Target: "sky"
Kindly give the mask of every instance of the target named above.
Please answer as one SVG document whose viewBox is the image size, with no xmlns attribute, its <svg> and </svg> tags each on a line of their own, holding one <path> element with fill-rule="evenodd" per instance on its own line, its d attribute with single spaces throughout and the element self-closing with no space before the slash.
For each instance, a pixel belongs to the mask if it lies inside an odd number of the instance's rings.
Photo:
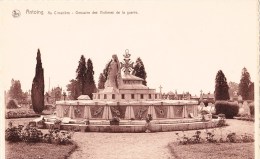
<svg viewBox="0 0 260 159">
<path fill-rule="evenodd" d="M 81 55 L 92 60 L 95 73 L 94 77 L 97 86 L 98 77 L 113 54 L 117 54 L 119 60 L 123 62 L 123 54 L 127 48 L 134 63 L 138 56 L 144 63 L 147 74 L 147 85 L 159 92 L 159 86 L 162 85 L 162 92 L 177 91 L 178 93 L 189 92 L 193 95 L 199 95 L 201 89 L 205 93 L 214 92 L 216 74 L 218 70 L 222 70 L 228 81 L 239 83 L 242 69 L 246 67 L 250 74 L 252 82 L 257 80 L 258 40 L 257 1 L 251 0 L 232 0 L 228 1 L 222 0 L 198 0 L 154 1 L 144 0 L 142 1 L 112 1 L 108 2 L 102 1 L 78 1 L 47 3 L 43 1 L 25 3 L 20 2 L 14 3 L 5 2 L 1 4 L 0 23 L 0 48 L 1 62 L 0 70 L 3 90 L 9 90 L 11 83 L 11 79 L 20 80 L 24 92 L 30 90 L 35 71 L 37 49 L 40 49 L 45 80 L 45 90 L 58 86 L 66 90 L 66 86 L 71 79 L 75 79 L 77 66 Z M 15 19 L 12 15 L 12 10 L 20 10 L 21 15 Z M 79 12 L 91 12 L 96 10 L 99 14 L 75 14 Z M 29 11 L 43 11 L 43 15 L 39 14 L 29 14 Z M 100 11 L 113 11 L 113 14 L 100 14 Z M 54 12 L 70 12 L 70 14 L 58 15 Z M 121 14 L 114 14 L 117 10 Z M 47 14 L 49 10 L 53 15 Z M 135 13 L 126 15 L 128 12 Z"/>
</svg>

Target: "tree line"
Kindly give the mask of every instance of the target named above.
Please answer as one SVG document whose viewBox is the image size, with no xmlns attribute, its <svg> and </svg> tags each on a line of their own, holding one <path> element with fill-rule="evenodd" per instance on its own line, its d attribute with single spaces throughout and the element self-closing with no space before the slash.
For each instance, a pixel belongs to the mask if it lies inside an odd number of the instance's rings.
<svg viewBox="0 0 260 159">
<path fill-rule="evenodd" d="M 89 58 L 86 63 L 86 58 L 82 55 L 81 55 L 78 66 L 76 70 L 76 78 L 70 80 L 70 82 L 67 86 L 67 90 L 69 93 L 69 99 L 75 100 L 81 95 L 88 95 L 93 100 L 93 94 L 99 89 L 104 89 L 108 74 L 109 66 L 111 61 L 108 62 L 102 72 L 99 76 L 98 87 L 96 87 L 94 76 L 94 72 L 92 60 Z M 44 70 L 42 66 L 41 55 L 40 51 L 38 48 L 36 59 L 35 77 L 33 79 L 31 93 L 31 98 L 33 109 L 36 113 L 41 113 L 44 108 Z M 243 100 L 254 100 L 254 84 L 255 83 L 251 82 L 250 75 L 246 68 L 243 68 L 240 82 L 238 85 L 238 95 L 242 96 Z M 228 87 L 227 80 L 222 70 L 219 70 L 216 76 L 215 81 L 215 90 L 214 94 L 215 96 L 215 100 L 230 100 L 230 93 L 229 88 L 233 89 L 233 87 Z M 29 95 L 25 93 L 24 94 L 21 88 L 21 84 L 19 80 L 12 80 L 12 84 L 8 93 L 12 99 L 16 99 L 21 102 L 22 100 Z M 136 61 L 133 69 L 132 74 L 143 79 L 144 79 L 143 84 L 148 85 L 146 80 L 147 76 L 144 64 L 139 56 Z M 236 83 L 231 82 L 232 86 L 237 87 Z"/>
<path fill-rule="evenodd" d="M 246 68 L 244 67 L 242 70 L 240 82 L 241 83 L 237 84 L 234 82 L 230 82 L 228 86 L 227 80 L 224 74 L 221 69 L 218 71 L 215 79 L 215 90 L 214 94 L 215 96 L 215 100 L 230 100 L 230 95 L 234 94 L 232 93 L 238 90 L 237 95 L 241 95 L 243 100 L 254 100 L 254 82 L 251 81 L 250 75 Z"/>
</svg>

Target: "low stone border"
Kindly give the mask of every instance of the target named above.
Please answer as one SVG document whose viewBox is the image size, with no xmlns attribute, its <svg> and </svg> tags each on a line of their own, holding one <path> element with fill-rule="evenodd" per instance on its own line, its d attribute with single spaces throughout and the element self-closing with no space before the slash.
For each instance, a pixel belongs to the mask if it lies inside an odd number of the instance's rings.
<svg viewBox="0 0 260 159">
<path fill-rule="evenodd" d="M 75 130 L 83 132 L 102 132 L 121 133 L 142 133 L 146 131 L 146 127 L 145 124 L 139 125 L 93 125 L 73 124 L 61 124 L 60 128 L 63 130 Z M 159 132 L 178 131 L 195 130 L 208 128 L 212 128 L 217 127 L 218 120 L 210 120 L 212 121 L 202 122 L 196 122 L 190 123 L 192 122 L 187 123 L 167 124 L 159 124 L 151 123 L 150 130 L 151 128 L 151 132 Z M 54 124 L 50 122 L 46 122 L 46 128 L 51 128 L 51 124 L 52 126 Z"/>
</svg>

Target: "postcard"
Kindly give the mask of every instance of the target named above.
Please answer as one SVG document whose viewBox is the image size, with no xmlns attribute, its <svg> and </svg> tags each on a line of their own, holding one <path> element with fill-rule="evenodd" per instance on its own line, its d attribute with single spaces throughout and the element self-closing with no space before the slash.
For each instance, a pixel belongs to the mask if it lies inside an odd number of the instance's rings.
<svg viewBox="0 0 260 159">
<path fill-rule="evenodd" d="M 177 158 L 256 158 L 259 154 L 259 24 L 258 1 L 252 0 L 226 1 L 208 0 L 160 1 L 150 0 L 136 1 L 132 0 L 90 1 L 77 0 L 63 1 L 2 1 L 0 8 L 0 62 L 2 117 L 1 131 L 2 155 L 6 158 L 102 158 L 107 159 L 122 158 L 127 159 L 134 158 L 139 159 L 152 158 L 156 159 Z"/>
</svg>

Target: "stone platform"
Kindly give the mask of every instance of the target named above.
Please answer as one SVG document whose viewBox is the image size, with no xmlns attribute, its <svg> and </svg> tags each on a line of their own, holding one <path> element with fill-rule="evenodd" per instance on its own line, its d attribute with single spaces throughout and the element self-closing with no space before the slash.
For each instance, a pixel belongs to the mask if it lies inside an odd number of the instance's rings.
<svg viewBox="0 0 260 159">
<path fill-rule="evenodd" d="M 92 120 L 88 125 L 84 124 L 61 124 L 60 129 L 63 130 L 75 130 L 83 132 L 100 132 L 121 133 L 141 133 L 146 131 L 147 130 L 146 126 L 146 122 L 143 120 L 121 120 L 119 124 L 120 125 L 110 125 L 109 120 Z M 151 124 L 149 128 L 152 132 L 158 132 L 177 131 L 196 130 L 198 129 L 213 128 L 217 126 L 218 120 L 216 119 L 209 121 L 202 122 L 200 119 L 168 119 L 166 120 L 155 120 L 151 121 Z M 53 126 L 53 122 L 46 122 L 46 128 L 51 128 L 49 127 Z"/>
</svg>

